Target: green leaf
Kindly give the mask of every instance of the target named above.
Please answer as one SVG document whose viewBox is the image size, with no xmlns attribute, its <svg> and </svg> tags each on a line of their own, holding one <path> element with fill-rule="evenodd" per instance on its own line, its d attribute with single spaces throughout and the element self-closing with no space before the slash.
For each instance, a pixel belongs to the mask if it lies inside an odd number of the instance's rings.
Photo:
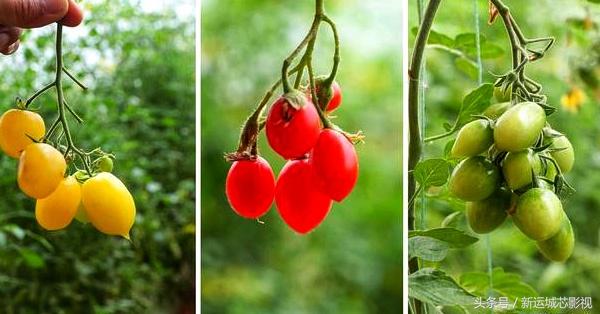
<svg viewBox="0 0 600 314">
<path fill-rule="evenodd" d="M 478 75 L 478 69 L 476 65 L 469 59 L 462 57 L 455 59 L 454 63 L 456 67 L 472 79 L 476 79 Z"/>
<path fill-rule="evenodd" d="M 464 52 L 468 57 L 476 58 L 477 54 L 476 38 L 474 33 L 464 33 L 456 36 L 455 41 L 456 48 Z M 480 55 L 482 59 L 488 59 L 500 57 L 504 54 L 503 48 L 489 41 L 482 35 L 480 35 Z"/>
<path fill-rule="evenodd" d="M 45 266 L 45 262 L 41 256 L 36 252 L 30 249 L 26 248 L 21 248 L 20 247 L 19 252 L 26 264 L 31 268 L 36 268 L 34 269 L 42 268 Z"/>
<path fill-rule="evenodd" d="M 474 300 L 473 295 L 460 286 L 456 281 L 441 270 L 429 268 L 423 268 L 409 276 L 408 284 L 409 292 L 409 296 L 424 302 L 430 303 L 437 306 L 442 305 L 469 304 L 473 304 Z"/>
<path fill-rule="evenodd" d="M 600 4 L 600 0 L 588 0 L 588 2 L 598 4 Z"/>
<path fill-rule="evenodd" d="M 481 85 L 477 88 L 472 91 L 464 97 L 459 113 L 456 123 L 456 127 L 461 127 L 465 124 L 473 119 L 472 115 L 477 115 L 482 113 L 489 105 L 491 99 L 493 95 L 493 85 L 490 83 L 486 83 Z"/>
<path fill-rule="evenodd" d="M 455 40 L 450 37 L 434 30 L 431 30 L 428 39 L 427 43 L 430 44 L 437 44 L 445 46 L 451 48 L 455 47 Z M 412 34 L 416 36 L 418 32 L 418 27 L 413 27 L 411 30 Z"/>
<path fill-rule="evenodd" d="M 454 228 L 443 227 L 445 228 L 437 228 L 426 230 L 414 230 L 409 232 L 409 238 L 420 236 L 425 236 L 437 239 L 448 243 L 450 248 L 463 248 L 471 245 L 478 241 L 478 238 L 469 235 L 465 232 Z"/>
<path fill-rule="evenodd" d="M 455 139 L 451 139 L 453 140 L 448 141 L 444 147 L 444 155 L 447 159 L 448 158 L 450 157 L 452 148 L 455 142 Z"/>
<path fill-rule="evenodd" d="M 457 211 L 450 214 L 444 218 L 441 224 L 442 227 L 452 227 L 458 229 L 457 226 L 465 219 L 464 212 L 460 211 Z"/>
<path fill-rule="evenodd" d="M 448 243 L 439 240 L 434 238 L 421 236 L 417 236 L 409 239 L 409 258 L 417 257 L 429 261 L 438 262 L 442 260 L 446 257 L 449 247 Z"/>
<path fill-rule="evenodd" d="M 9 224 L 2 227 L 2 229 L 6 232 L 11 234 L 16 238 L 20 240 L 22 240 L 25 236 L 25 232 L 22 228 L 17 225 L 13 224 Z"/>
<path fill-rule="evenodd" d="M 416 181 L 421 185 L 422 189 L 425 189 L 431 186 L 440 186 L 444 185 L 447 181 L 450 173 L 450 164 L 445 159 L 436 158 L 432 159 L 428 159 L 421 161 L 415 166 L 414 175 Z"/>
<path fill-rule="evenodd" d="M 538 295 L 536 291 L 529 285 L 523 282 L 520 275 L 513 273 L 504 272 L 502 267 L 493 268 L 492 275 L 493 290 L 498 294 L 513 299 L 520 297 L 534 297 Z M 469 272 L 461 275 L 460 280 L 461 285 L 470 292 L 481 297 L 487 295 L 490 284 L 488 274 L 483 272 Z"/>
</svg>

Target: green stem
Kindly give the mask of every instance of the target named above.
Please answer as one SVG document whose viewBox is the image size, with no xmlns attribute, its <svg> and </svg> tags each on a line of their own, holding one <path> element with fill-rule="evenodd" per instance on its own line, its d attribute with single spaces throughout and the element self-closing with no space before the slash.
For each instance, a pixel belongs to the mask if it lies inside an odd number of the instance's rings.
<svg viewBox="0 0 600 314">
<path fill-rule="evenodd" d="M 50 89 L 56 86 L 55 82 L 53 82 L 48 84 L 36 92 L 26 100 L 25 104 L 25 108 L 28 108 L 31 103 L 38 97 Z"/>
<path fill-rule="evenodd" d="M 70 72 L 67 68 L 63 66 L 62 71 L 63 69 L 63 72 L 81 88 L 84 90 L 87 90 L 88 88 Z"/>
<path fill-rule="evenodd" d="M 340 57 L 340 44 L 339 35 L 335 23 L 326 15 L 323 16 L 323 21 L 329 24 L 333 34 L 335 47 L 334 52 L 333 64 L 331 72 L 327 79 L 323 81 L 323 85 L 325 88 L 329 88 L 335 79 L 338 69 L 341 58 Z"/>
</svg>

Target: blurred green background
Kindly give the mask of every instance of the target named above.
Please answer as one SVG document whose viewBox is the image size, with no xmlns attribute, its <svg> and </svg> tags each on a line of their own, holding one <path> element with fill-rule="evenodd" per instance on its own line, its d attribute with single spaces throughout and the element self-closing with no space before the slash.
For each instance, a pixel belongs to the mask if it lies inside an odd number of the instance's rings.
<svg viewBox="0 0 600 314">
<path fill-rule="evenodd" d="M 267 89 L 278 78 L 283 60 L 308 31 L 314 12 L 314 1 L 270 0 L 245 1 L 241 0 L 225 1 L 206 0 L 202 2 L 201 163 L 201 220 L 202 309 L 204 313 L 397 313 L 402 303 L 401 164 L 402 68 L 400 1 L 325 1 L 325 9 L 336 22 L 341 36 L 341 62 L 338 79 L 343 91 L 343 102 L 334 121 L 348 131 L 362 130 L 366 135 L 366 143 L 357 145 L 360 167 L 358 183 L 353 192 L 343 203 L 336 203 L 323 224 L 307 236 L 297 235 L 283 223 L 274 206 L 262 219 L 263 224 L 237 216 L 229 207 L 224 193 L 225 179 L 230 165 L 223 158 L 223 153 L 235 150 L 241 125 Z M 330 30 L 323 24 L 314 57 L 317 73 L 329 73 L 333 50 Z M 285 162 L 268 147 L 263 133 L 259 140 L 259 149 L 277 174 Z"/>
<path fill-rule="evenodd" d="M 524 281 L 532 286 L 543 296 L 591 296 L 596 308 L 600 301 L 600 249 L 599 245 L 600 231 L 600 195 L 598 191 L 600 184 L 600 112 L 597 76 L 600 71 L 600 37 L 598 31 L 600 20 L 600 6 L 586 1 L 527 1 L 505 0 L 525 35 L 529 37 L 555 36 L 556 43 L 543 59 L 529 66 L 527 74 L 542 84 L 551 105 L 558 107 L 558 111 L 548 119 L 554 128 L 566 134 L 574 146 L 576 158 L 574 169 L 566 177 L 578 192 L 564 203 L 564 207 L 573 224 L 577 242 L 573 256 L 564 264 L 550 262 L 542 257 L 535 247 L 535 243 L 524 236 L 508 220 L 502 228 L 490 234 L 494 265 L 522 275 Z M 426 136 L 436 135 L 443 132 L 442 123 L 454 121 L 464 96 L 478 85 L 476 79 L 462 71 L 455 65 L 456 57 L 444 51 L 429 48 L 426 52 L 427 62 L 427 83 L 425 107 Z M 488 41 L 502 47 L 504 53 L 483 62 L 484 82 L 494 82 L 493 73 L 501 74 L 510 70 L 510 50 L 507 36 L 500 18 L 492 25 L 487 25 L 487 1 L 478 1 L 481 31 Z M 474 32 L 473 1 L 443 1 L 432 29 L 451 37 L 467 32 Z M 487 271 L 487 263 L 484 237 L 480 235 L 481 241 L 468 249 L 454 251 L 440 266 L 456 277 L 467 271 Z M 454 204 L 434 199 L 428 203 L 426 228 L 438 227 L 445 216 L 464 209 L 464 203 Z M 425 158 L 443 156 L 443 149 L 449 139 L 428 144 L 425 148 Z M 417 1 L 410 1 L 409 24 L 411 28 L 418 26 Z M 575 96 L 566 102 L 560 100 L 574 91 L 581 91 L 585 96 L 581 103 Z M 415 37 L 411 33 L 409 40 L 412 49 Z"/>
<path fill-rule="evenodd" d="M 133 195 L 137 205 L 137 219 L 131 233 L 132 244 L 121 238 L 103 235 L 87 225 L 75 221 L 64 231 L 46 232 L 37 225 L 34 216 L 34 201 L 25 197 L 16 185 L 16 161 L 4 155 L 0 157 L 0 188 L 4 194 L 0 201 L 0 313 L 193 313 L 195 286 L 195 137 L 194 4 L 192 0 L 180 1 L 175 5 L 160 1 L 150 3 L 132 0 L 91 0 L 84 2 L 86 17 L 83 25 L 76 29 L 64 29 L 65 64 L 89 85 L 90 90 L 83 94 L 73 83 L 67 82 L 66 98 L 85 121 L 81 127 L 71 120 L 74 139 L 79 146 L 89 150 L 99 146 L 116 155 L 114 174 L 123 180 Z M 0 57 L 0 94 L 2 111 L 10 109 L 16 96 L 26 97 L 53 79 L 55 25 L 46 28 L 27 32 L 16 55 Z M 53 92 L 32 104 L 46 119 L 48 126 L 56 114 L 55 96 Z"/>
</svg>

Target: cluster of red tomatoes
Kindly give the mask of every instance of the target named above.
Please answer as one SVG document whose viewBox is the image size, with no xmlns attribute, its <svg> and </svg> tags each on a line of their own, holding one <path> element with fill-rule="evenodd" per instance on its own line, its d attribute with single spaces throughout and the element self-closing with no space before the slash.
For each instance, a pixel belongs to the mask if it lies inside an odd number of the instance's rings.
<svg viewBox="0 0 600 314">
<path fill-rule="evenodd" d="M 287 161 L 276 180 L 271 167 L 265 159 L 259 156 L 233 162 L 226 179 L 226 193 L 230 204 L 236 213 L 245 218 L 257 218 L 267 213 L 274 199 L 279 214 L 288 226 L 298 233 L 305 234 L 317 227 L 326 217 L 332 206 L 333 200 L 340 202 L 350 194 L 357 181 L 358 173 L 358 160 L 354 145 L 348 136 L 341 131 L 331 128 L 323 128 L 318 112 L 310 97 L 303 93 L 301 97 L 301 105 L 293 105 L 286 97 L 281 97 L 272 104 L 266 120 L 266 134 L 270 147 Z M 342 96 L 340 88 L 336 81 L 331 86 L 331 96 L 329 102 L 322 108 L 325 113 L 330 113 L 340 106 Z"/>
<path fill-rule="evenodd" d="M 105 234 L 122 236 L 129 239 L 129 231 L 135 220 L 135 206 L 133 198 L 125 186 L 118 178 L 111 174 L 113 163 L 110 157 L 102 156 L 93 162 L 94 173 L 80 170 L 69 176 L 67 161 L 62 153 L 52 145 L 43 142 L 47 133 L 43 118 L 37 113 L 22 109 L 10 109 L 0 117 L 0 148 L 9 156 L 19 160 L 17 180 L 19 188 L 29 197 L 36 199 L 35 216 L 40 226 L 48 230 L 58 230 L 67 227 L 74 218 L 84 222 L 90 222 L 97 229 Z"/>
<path fill-rule="evenodd" d="M 574 237 L 571 224 L 556 193 L 565 184 L 562 175 L 572 169 L 574 162 L 574 150 L 567 137 L 551 128 L 546 119 L 546 113 L 540 105 L 532 102 L 524 102 L 516 103 L 508 101 L 493 104 L 484 111 L 481 118 L 466 124 L 459 132 L 452 148 L 451 155 L 462 160 L 455 168 L 449 182 L 449 189 L 457 197 L 467 202 L 466 215 L 471 228 L 478 233 L 489 233 L 502 224 L 507 216 L 511 216 L 514 223 L 526 236 L 536 241 L 539 251 L 550 260 L 561 261 L 567 260 L 573 251 Z M 501 93 L 495 92 L 497 98 L 502 98 Z"/>
</svg>

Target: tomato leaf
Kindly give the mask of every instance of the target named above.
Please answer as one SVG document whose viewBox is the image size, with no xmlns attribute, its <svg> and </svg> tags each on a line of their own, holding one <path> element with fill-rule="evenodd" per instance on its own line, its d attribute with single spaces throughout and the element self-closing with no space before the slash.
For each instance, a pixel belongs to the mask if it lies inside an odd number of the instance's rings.
<svg viewBox="0 0 600 314">
<path fill-rule="evenodd" d="M 453 228 L 449 228 L 437 228 L 425 230 L 414 230 L 409 232 L 409 238 L 420 236 L 425 236 L 434 238 L 445 242 L 449 244 L 449 248 L 463 248 L 471 245 L 478 241 L 479 239 L 470 235 L 463 231 Z"/>
<path fill-rule="evenodd" d="M 429 34 L 428 40 L 427 43 L 430 44 L 435 44 L 445 46 L 450 48 L 454 48 L 455 46 L 455 40 L 451 38 L 451 37 L 441 33 L 434 30 L 431 30 Z M 418 32 L 418 27 L 413 27 L 411 30 L 412 34 L 416 36 Z"/>
<path fill-rule="evenodd" d="M 419 162 L 416 166 L 414 171 L 414 175 L 415 179 L 420 185 L 424 189 L 433 186 L 440 186 L 444 185 L 447 181 L 450 174 L 450 164 L 445 159 L 436 158 L 432 159 L 427 159 Z"/>
<path fill-rule="evenodd" d="M 464 57 L 461 57 L 456 59 L 455 60 L 454 62 L 456 67 L 472 79 L 476 79 L 478 74 L 478 70 L 477 65 L 473 63 L 473 61 L 469 59 Z"/>
<path fill-rule="evenodd" d="M 448 243 L 439 240 L 431 237 L 417 236 L 409 239 L 409 258 L 417 257 L 429 261 L 438 262 L 442 260 L 446 257 L 449 247 Z"/>
<path fill-rule="evenodd" d="M 34 269 L 42 268 L 45 266 L 45 262 L 43 258 L 36 252 L 30 249 L 26 248 L 19 248 L 19 252 L 21 256 L 25 262 L 25 264 L 31 268 L 36 268 Z"/>
<path fill-rule="evenodd" d="M 468 57 L 476 58 L 477 54 L 476 38 L 474 33 L 464 33 L 456 36 L 454 40 L 457 49 L 465 53 Z M 504 49 L 500 46 L 488 41 L 486 37 L 480 34 L 480 55 L 482 59 L 489 59 L 501 57 L 504 53 Z"/>
<path fill-rule="evenodd" d="M 473 304 L 474 300 L 474 296 L 462 287 L 451 277 L 441 270 L 429 268 L 423 268 L 414 273 L 409 275 L 408 286 L 410 296 L 423 302 L 430 303 L 437 306 L 440 305 Z"/>
<path fill-rule="evenodd" d="M 473 115 L 479 114 L 489 106 L 491 99 L 493 95 L 493 85 L 490 83 L 486 83 L 479 86 L 479 87 L 472 91 L 464 97 L 463 102 L 460 109 L 458 117 L 455 123 L 455 128 L 460 128 L 465 124 L 473 119 Z"/>
<path fill-rule="evenodd" d="M 521 276 L 517 274 L 504 272 L 503 268 L 499 267 L 493 269 L 492 274 L 493 290 L 499 295 L 514 299 L 518 297 L 533 297 L 538 295 L 534 288 L 521 280 Z M 459 281 L 462 286 L 471 293 L 482 297 L 487 295 L 490 284 L 489 283 L 489 274 L 482 272 L 469 272 L 461 275 Z"/>
</svg>

